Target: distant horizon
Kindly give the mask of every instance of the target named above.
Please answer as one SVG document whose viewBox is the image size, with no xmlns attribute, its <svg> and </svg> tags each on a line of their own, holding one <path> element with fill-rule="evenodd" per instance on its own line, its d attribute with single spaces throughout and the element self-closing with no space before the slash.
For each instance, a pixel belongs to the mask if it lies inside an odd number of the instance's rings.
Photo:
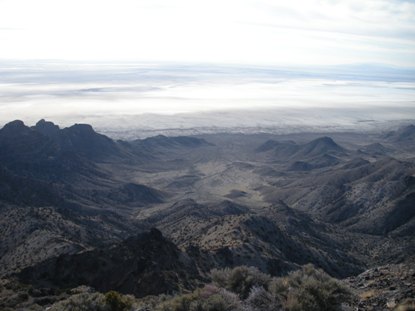
<svg viewBox="0 0 415 311">
<path fill-rule="evenodd" d="M 267 127 L 280 128 L 282 124 L 292 127 L 297 124 L 310 127 L 317 124 L 333 126 L 337 123 L 339 128 L 351 128 L 362 119 L 372 119 L 378 122 L 409 119 L 415 119 L 415 71 L 374 65 L 370 67 L 357 65 L 346 66 L 282 67 L 214 65 L 183 63 L 165 64 L 127 62 L 123 63 L 37 61 L 0 61 L 0 125 L 17 118 L 32 123 L 43 118 L 67 125 L 76 122 L 90 123 L 96 127 L 109 131 L 124 131 L 127 127 L 134 129 L 161 131 L 171 128 L 219 127 L 231 129 L 237 127 Z"/>
<path fill-rule="evenodd" d="M 375 133 L 391 131 L 407 125 L 415 125 L 415 118 L 403 118 L 404 114 L 413 115 L 415 112 L 415 108 L 409 107 L 404 108 L 400 107 L 401 111 L 396 116 L 391 108 L 380 109 L 377 113 L 380 117 L 370 118 L 372 111 L 362 111 L 358 114 L 356 110 L 326 109 L 305 108 L 296 110 L 232 111 L 178 114 L 172 115 L 150 114 L 108 117 L 104 119 L 96 116 L 70 116 L 63 119 L 45 118 L 28 120 L 23 118 L 13 119 L 0 123 L 0 129 L 8 123 L 19 120 L 29 127 L 34 126 L 41 120 L 51 122 L 63 129 L 78 124 L 87 124 L 92 126 L 96 132 L 106 135 L 113 139 L 132 140 L 162 135 L 169 136 L 185 136 L 227 133 L 232 134 L 263 134 L 285 135 L 303 133 L 314 133 L 318 134 L 347 132 L 352 133 Z M 322 114 L 326 118 L 321 118 Z"/>
<path fill-rule="evenodd" d="M 382 69 L 389 69 L 407 71 L 415 71 L 415 63 L 412 65 L 406 65 L 390 63 L 370 62 L 349 62 L 330 64 L 317 63 L 315 64 L 288 63 L 283 60 L 278 62 L 261 63 L 251 62 L 229 62 L 211 61 L 207 60 L 201 61 L 169 60 L 152 60 L 135 58 L 111 59 L 112 58 L 104 59 L 84 58 L 80 59 L 62 58 L 26 58 L 0 57 L 0 66 L 3 64 L 29 64 L 36 66 L 43 64 L 66 64 L 79 65 L 83 64 L 96 65 L 129 65 L 166 66 L 175 66 L 179 65 L 193 67 L 191 66 L 216 67 L 227 67 L 269 69 L 276 69 L 287 68 L 299 70 L 324 68 L 329 69 L 364 69 L 362 68 L 371 69 L 375 68 Z M 415 82 L 415 75 L 411 77 Z"/>
</svg>

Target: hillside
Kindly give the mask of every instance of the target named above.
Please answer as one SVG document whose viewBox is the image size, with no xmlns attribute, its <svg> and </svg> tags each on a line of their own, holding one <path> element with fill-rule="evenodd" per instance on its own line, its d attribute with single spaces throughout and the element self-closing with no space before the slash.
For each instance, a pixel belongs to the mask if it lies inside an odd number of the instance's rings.
<svg viewBox="0 0 415 311">
<path fill-rule="evenodd" d="M 210 280 L 210 270 L 252 266 L 273 277 L 284 277 L 310 263 L 335 278 L 348 278 L 350 286 L 358 288 L 353 278 L 368 269 L 375 269 L 379 266 L 410 265 L 415 255 L 415 155 L 412 151 L 411 127 L 398 129 L 386 135 L 382 133 L 362 135 L 353 133 L 272 135 L 216 134 L 187 137 L 158 136 L 134 141 L 117 141 L 98 133 L 89 125 L 77 124 L 63 129 L 49 121 L 42 120 L 30 128 L 20 121 L 10 122 L 0 130 L 0 274 L 4 281 L 40 288 L 49 288 L 52 293 L 85 285 L 102 292 L 113 290 L 139 297 L 169 293 L 185 293 Z M 396 295 L 396 305 L 408 295 Z"/>
</svg>

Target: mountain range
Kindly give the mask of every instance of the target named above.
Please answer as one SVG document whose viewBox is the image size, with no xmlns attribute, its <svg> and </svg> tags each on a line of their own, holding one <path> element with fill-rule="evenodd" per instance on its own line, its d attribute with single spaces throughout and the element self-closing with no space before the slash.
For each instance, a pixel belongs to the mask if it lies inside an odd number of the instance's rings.
<svg viewBox="0 0 415 311">
<path fill-rule="evenodd" d="M 140 297 L 194 289 L 208 279 L 210 269 L 242 266 L 253 266 L 273 276 L 282 276 L 310 262 L 336 278 L 354 277 L 367 269 L 390 264 L 412 264 L 415 257 L 415 126 L 410 125 L 385 133 L 309 133 L 278 135 L 270 134 L 211 134 L 177 137 L 159 136 L 129 141 L 114 140 L 97 132 L 88 124 L 77 124 L 63 129 L 49 121 L 41 120 L 32 128 L 17 120 L 6 124 L 0 131 L 0 276 L 39 288 L 47 287 L 57 289 L 88 285 L 100 291 L 115 290 Z"/>
</svg>

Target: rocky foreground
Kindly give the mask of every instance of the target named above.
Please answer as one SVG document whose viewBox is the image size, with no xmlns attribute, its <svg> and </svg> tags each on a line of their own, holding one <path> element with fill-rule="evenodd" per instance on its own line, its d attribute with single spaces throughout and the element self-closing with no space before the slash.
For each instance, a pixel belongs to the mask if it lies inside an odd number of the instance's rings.
<svg viewBox="0 0 415 311">
<path fill-rule="evenodd" d="M 409 265 L 399 264 L 397 265 L 386 265 L 370 269 L 355 277 L 351 277 L 346 280 L 347 284 L 356 291 L 359 301 L 357 305 L 358 310 L 415 310 L 415 269 L 414 265 Z M 407 303 L 408 309 L 397 308 L 400 304 L 404 304 Z"/>
</svg>

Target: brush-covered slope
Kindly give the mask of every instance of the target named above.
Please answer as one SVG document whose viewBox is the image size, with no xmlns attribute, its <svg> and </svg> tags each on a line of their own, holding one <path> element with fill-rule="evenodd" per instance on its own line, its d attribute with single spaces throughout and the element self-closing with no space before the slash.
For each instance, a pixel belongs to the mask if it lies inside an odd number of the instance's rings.
<svg viewBox="0 0 415 311">
<path fill-rule="evenodd" d="M 72 255 L 63 255 L 59 257 L 50 259 L 38 265 L 24 270 L 19 276 L 22 281 L 38 286 L 50 286 L 60 288 L 68 288 L 83 285 L 91 286 L 101 291 L 115 290 L 125 293 L 129 293 L 139 297 L 177 291 L 183 288 L 193 288 L 197 283 L 200 277 L 196 267 L 190 258 L 173 244 L 162 236 L 161 232 L 153 228 L 150 232 L 143 233 L 112 246 Z"/>
</svg>

